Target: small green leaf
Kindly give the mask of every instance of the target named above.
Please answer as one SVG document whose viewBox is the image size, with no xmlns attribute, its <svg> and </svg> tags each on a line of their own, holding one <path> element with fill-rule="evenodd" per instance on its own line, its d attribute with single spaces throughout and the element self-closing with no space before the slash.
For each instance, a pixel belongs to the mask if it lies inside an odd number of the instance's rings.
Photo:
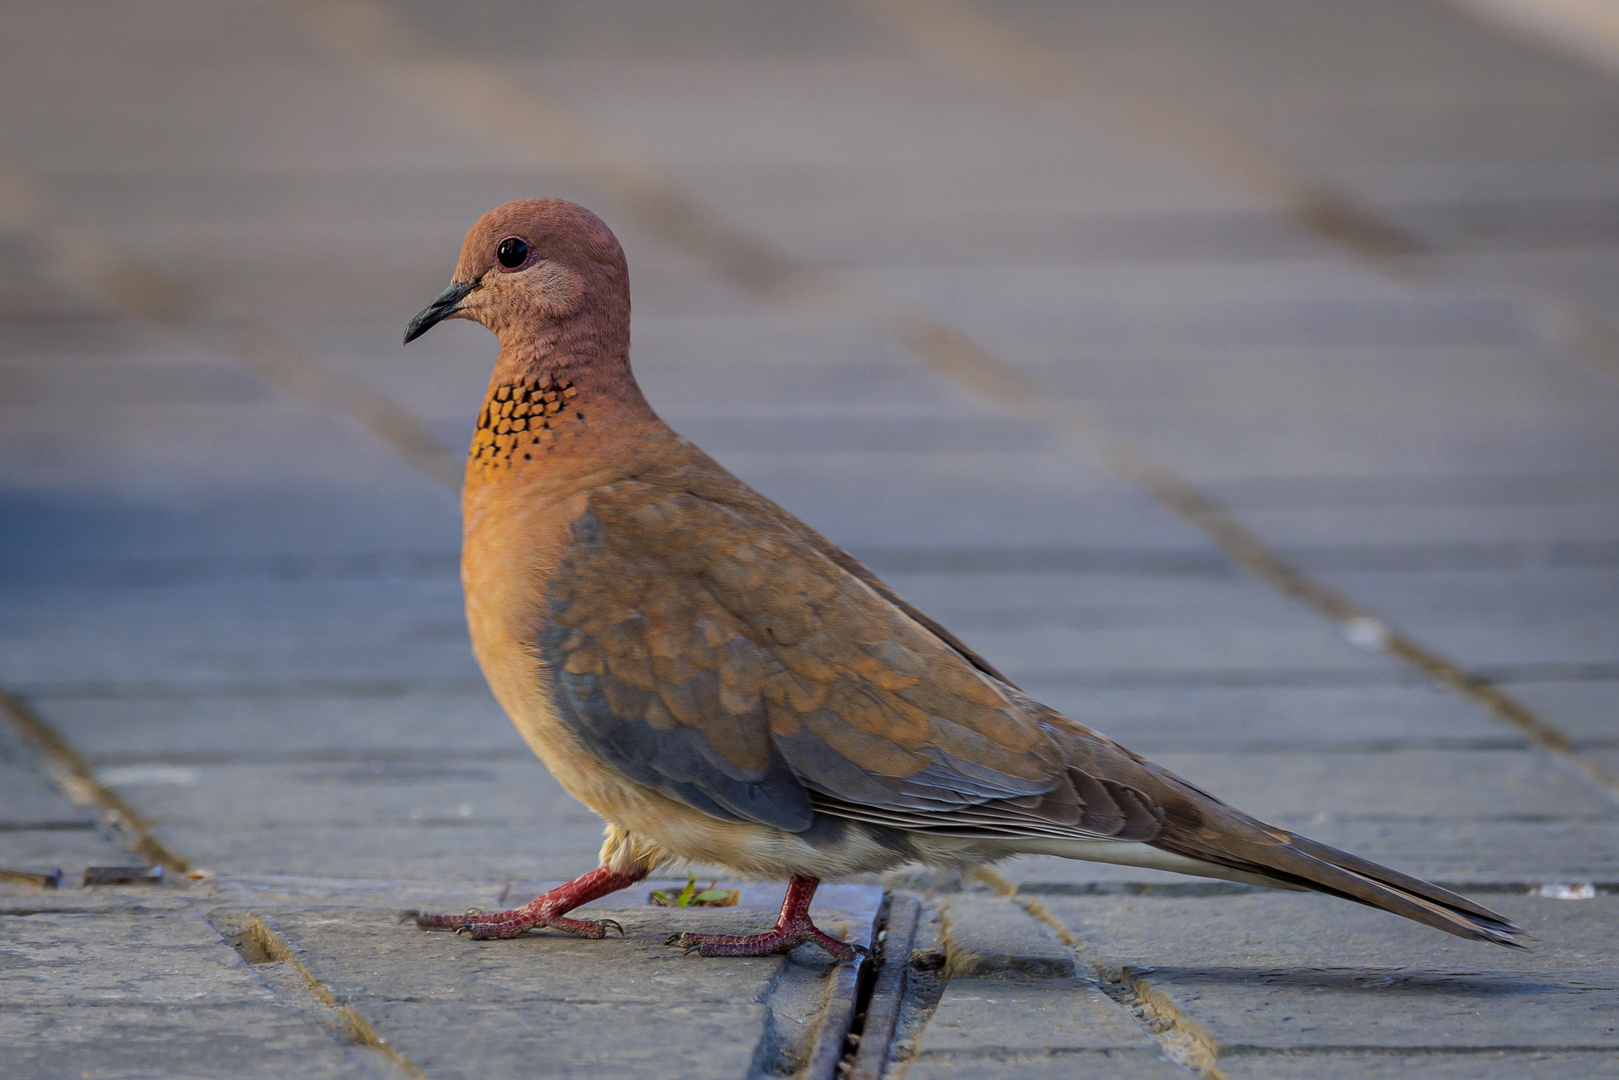
<svg viewBox="0 0 1619 1080">
<path fill-rule="evenodd" d="M 680 892 L 677 902 L 677 906 L 683 907 L 689 906 L 692 897 L 696 891 L 696 881 L 694 873 L 688 871 L 688 883 Z"/>
<path fill-rule="evenodd" d="M 713 888 L 706 890 L 692 897 L 692 904 L 705 904 L 727 899 L 730 895 L 730 890 Z"/>
</svg>

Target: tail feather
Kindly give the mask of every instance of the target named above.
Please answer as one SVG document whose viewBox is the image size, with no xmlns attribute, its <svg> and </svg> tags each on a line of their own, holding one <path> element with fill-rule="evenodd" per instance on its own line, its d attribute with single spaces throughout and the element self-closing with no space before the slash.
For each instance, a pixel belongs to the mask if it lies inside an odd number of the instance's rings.
<svg viewBox="0 0 1619 1080">
<path fill-rule="evenodd" d="M 1167 830 L 1152 845 L 1180 855 L 1275 881 L 1278 885 L 1300 887 L 1329 894 L 1394 913 L 1460 937 L 1519 948 L 1534 938 L 1500 914 L 1443 888 L 1292 833 L 1240 819 L 1225 822 L 1219 840 L 1212 842 L 1209 832 L 1201 829 L 1194 837 Z"/>
<path fill-rule="evenodd" d="M 1501 918 L 1498 914 L 1460 895 L 1418 878 L 1391 869 L 1300 835 L 1288 832 L 1286 841 L 1297 850 L 1320 861 L 1324 861 L 1388 887 L 1402 891 L 1466 914 L 1500 922 Z"/>
</svg>

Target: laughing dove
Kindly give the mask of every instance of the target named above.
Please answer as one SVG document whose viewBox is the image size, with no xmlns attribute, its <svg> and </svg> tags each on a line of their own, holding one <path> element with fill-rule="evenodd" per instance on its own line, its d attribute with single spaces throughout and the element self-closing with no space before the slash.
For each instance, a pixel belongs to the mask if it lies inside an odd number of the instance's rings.
<svg viewBox="0 0 1619 1080">
<path fill-rule="evenodd" d="M 920 863 L 954 869 L 1030 852 L 1146 867 L 1287 889 L 1312 889 L 1384 909 L 1459 936 L 1510 945 L 1527 936 L 1502 916 L 1446 890 L 1256 820 L 1029 697 L 947 630 L 907 603 L 859 562 L 746 485 L 662 422 L 645 400 L 628 365 L 630 302 L 625 256 L 611 231 L 587 209 L 561 200 L 537 199 L 502 204 L 479 220 L 466 238 L 452 284 L 408 326 L 407 344 L 444 318 L 473 319 L 495 332 L 501 348 L 472 443 L 465 481 L 463 576 L 472 645 L 495 696 L 562 786 L 608 822 L 598 868 L 520 908 L 486 915 L 411 914 L 422 928 L 458 929 L 477 938 L 511 937 L 541 925 L 596 939 L 613 923 L 566 918 L 567 911 L 634 883 L 672 859 L 718 864 L 748 875 L 791 881 L 773 929 L 747 936 L 681 934 L 679 943 L 704 955 L 765 955 L 811 940 L 843 960 L 855 950 L 812 926 L 807 909 L 819 881 Z"/>
</svg>

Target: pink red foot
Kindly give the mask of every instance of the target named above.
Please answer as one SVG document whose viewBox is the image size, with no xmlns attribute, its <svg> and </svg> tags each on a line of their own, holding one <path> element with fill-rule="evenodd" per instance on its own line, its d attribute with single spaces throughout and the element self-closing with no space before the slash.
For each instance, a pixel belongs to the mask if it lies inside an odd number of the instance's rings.
<svg viewBox="0 0 1619 1080">
<path fill-rule="evenodd" d="M 687 955 L 694 953 L 706 957 L 727 956 L 754 957 L 786 952 L 807 941 L 818 945 L 839 961 L 853 961 L 858 956 L 869 956 L 869 950 L 837 940 L 810 924 L 790 929 L 778 927 L 769 932 L 750 935 L 697 934 L 685 933 L 671 936 L 667 943 L 680 946 Z"/>
<path fill-rule="evenodd" d="M 623 934 L 623 927 L 613 919 L 583 920 L 563 917 L 572 909 L 641 880 L 645 873 L 619 873 L 601 867 L 544 894 L 522 907 L 494 913 L 434 914 L 412 911 L 401 912 L 401 921 L 413 921 L 422 929 L 451 929 L 477 940 L 518 937 L 535 927 L 548 927 L 588 939 L 602 939 L 610 927 Z"/>
<path fill-rule="evenodd" d="M 814 926 L 808 915 L 809 904 L 820 881 L 813 877 L 797 876 L 791 880 L 777 922 L 771 931 L 750 935 L 699 934 L 685 933 L 671 936 L 666 943 L 680 946 L 688 955 L 694 952 L 705 957 L 728 956 L 764 956 L 788 951 L 807 941 L 818 945 L 840 962 L 854 961 L 858 955 L 869 957 L 869 950 L 837 940 Z"/>
<path fill-rule="evenodd" d="M 430 914 L 412 911 L 402 913 L 402 919 L 412 920 L 422 929 L 452 929 L 475 940 L 518 937 L 532 929 L 541 927 L 557 929 L 583 938 L 598 939 L 605 937 L 608 929 L 617 930 L 622 936 L 623 928 L 615 919 L 581 920 L 546 913 L 543 908 L 536 910 L 531 904 L 520 908 L 494 913 L 471 913 L 463 915 Z"/>
</svg>

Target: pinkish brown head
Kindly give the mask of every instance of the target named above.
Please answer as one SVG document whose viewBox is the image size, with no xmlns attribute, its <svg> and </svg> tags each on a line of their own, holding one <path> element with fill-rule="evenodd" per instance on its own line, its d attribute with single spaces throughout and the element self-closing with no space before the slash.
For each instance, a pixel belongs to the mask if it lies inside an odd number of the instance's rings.
<svg viewBox="0 0 1619 1080">
<path fill-rule="evenodd" d="M 407 344 L 441 321 L 451 318 L 471 319 L 488 327 L 500 339 L 503 362 L 527 365 L 549 361 L 578 364 L 620 359 L 627 365 L 630 303 L 625 256 L 615 236 L 598 217 L 580 205 L 557 199 L 541 198 L 508 202 L 483 215 L 466 236 L 452 284 L 410 322 L 403 339 Z"/>
</svg>

